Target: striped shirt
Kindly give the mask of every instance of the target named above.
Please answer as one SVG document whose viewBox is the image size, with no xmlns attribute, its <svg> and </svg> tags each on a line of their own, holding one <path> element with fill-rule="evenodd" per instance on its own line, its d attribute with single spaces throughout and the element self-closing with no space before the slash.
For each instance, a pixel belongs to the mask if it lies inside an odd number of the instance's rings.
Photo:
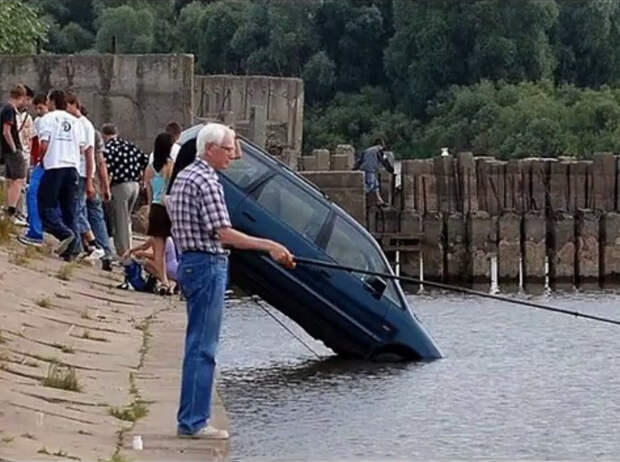
<svg viewBox="0 0 620 462">
<path fill-rule="evenodd" d="M 216 254 L 223 254 L 227 253 L 214 233 L 220 228 L 231 227 L 230 219 L 224 197 L 223 187 L 214 169 L 201 159 L 197 159 L 179 173 L 172 186 L 168 209 L 172 224 L 172 234 L 176 244 L 181 252 L 194 251 L 201 251 Z"/>
</svg>

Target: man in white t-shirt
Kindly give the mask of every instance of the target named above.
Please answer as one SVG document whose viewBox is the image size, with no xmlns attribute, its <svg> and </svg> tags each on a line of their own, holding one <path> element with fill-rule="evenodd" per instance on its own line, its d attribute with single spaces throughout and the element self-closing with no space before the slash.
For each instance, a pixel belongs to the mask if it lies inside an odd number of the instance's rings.
<svg viewBox="0 0 620 462">
<path fill-rule="evenodd" d="M 75 117 L 67 112 L 66 93 L 60 90 L 53 90 L 48 95 L 48 105 L 51 111 L 41 119 L 41 131 L 39 135 L 43 166 L 45 170 L 38 192 L 38 206 L 44 229 L 62 242 L 55 252 L 68 261 L 74 259 L 79 253 L 79 241 L 75 217 L 76 203 L 78 196 L 79 176 L 78 171 L 83 150 L 86 144 L 82 123 Z M 87 159 L 86 172 L 92 172 L 92 165 L 88 165 Z"/>
<path fill-rule="evenodd" d="M 96 195 L 96 191 L 94 187 L 94 178 L 96 167 L 94 152 L 95 142 L 95 128 L 88 118 L 81 111 L 81 106 L 77 95 L 71 92 L 67 92 L 66 98 L 67 104 L 67 112 L 76 117 L 82 125 L 85 139 L 84 154 L 81 159 L 79 170 L 79 177 L 78 199 L 76 202 L 76 226 L 78 233 L 81 238 L 80 246 L 86 253 L 86 260 L 95 261 L 103 257 L 105 253 L 103 249 L 97 245 L 96 239 L 89 222 L 87 203 L 87 199 L 94 199 Z"/>
</svg>

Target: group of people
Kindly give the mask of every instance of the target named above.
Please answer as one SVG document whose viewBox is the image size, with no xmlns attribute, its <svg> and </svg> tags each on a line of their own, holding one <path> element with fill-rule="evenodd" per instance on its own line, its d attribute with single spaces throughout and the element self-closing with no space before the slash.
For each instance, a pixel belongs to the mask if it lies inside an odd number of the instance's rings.
<svg viewBox="0 0 620 462">
<path fill-rule="evenodd" d="M 121 138 L 115 125 L 104 124 L 99 133 L 88 119 L 86 110 L 75 93 L 56 90 L 37 97 L 24 85 L 17 85 L 10 91 L 9 100 L 0 111 L 2 157 L 6 166 L 7 190 L 5 215 L 19 225 L 28 225 L 28 230 L 17 239 L 25 245 L 41 245 L 44 231 L 58 238 L 57 254 L 68 261 L 80 257 L 101 259 L 103 269 L 111 269 L 108 264 L 113 258 L 108 230 L 110 222 L 116 254 L 121 262 L 140 257 L 147 268 L 159 282 L 164 293 L 170 289 L 170 281 L 177 281 L 187 303 L 187 321 L 179 409 L 177 415 L 177 436 L 181 438 L 228 438 L 227 431 L 213 427 L 209 422 L 214 375 L 228 273 L 228 248 L 266 251 L 276 261 L 290 269 L 295 267 L 294 256 L 283 245 L 267 239 L 252 237 L 232 228 L 218 171 L 225 169 L 243 153 L 234 130 L 221 124 L 209 123 L 202 128 L 194 141 L 178 146 L 180 127 L 172 122 L 155 140 L 152 156 L 148 156 L 130 142 Z M 142 185 L 146 189 L 149 205 L 148 240 L 139 246 L 131 248 L 131 213 Z M 20 214 L 19 202 L 25 182 L 29 178 L 26 196 L 27 216 Z M 31 106 L 37 117 L 29 123 L 23 121 Z"/>
<path fill-rule="evenodd" d="M 152 159 L 131 142 L 120 137 L 117 127 L 111 123 L 103 124 L 98 131 L 87 117 L 87 110 L 74 92 L 58 90 L 35 96 L 32 90 L 24 85 L 19 84 L 10 90 L 8 101 L 0 110 L 0 121 L 2 128 L 0 143 L 2 158 L 5 164 L 6 188 L 5 214 L 14 224 L 28 227 L 17 239 L 23 245 L 42 246 L 44 231 L 58 238 L 59 244 L 55 251 L 63 260 L 70 261 L 80 258 L 92 261 L 100 261 L 104 270 L 111 271 L 113 261 L 122 262 L 134 253 L 145 260 L 147 269 L 162 283 L 163 291 L 168 293 L 169 285 L 164 263 L 166 239 L 170 237 L 170 223 L 161 220 L 168 215 L 155 213 L 158 207 L 151 207 L 153 227 L 149 246 L 132 249 L 131 215 L 142 185 L 146 186 L 154 204 L 161 204 L 162 186 L 171 171 L 171 159 L 178 150 L 176 143 L 181 133 L 180 125 L 172 121 L 157 138 Z M 173 272 L 177 254 L 169 252 Z"/>
</svg>

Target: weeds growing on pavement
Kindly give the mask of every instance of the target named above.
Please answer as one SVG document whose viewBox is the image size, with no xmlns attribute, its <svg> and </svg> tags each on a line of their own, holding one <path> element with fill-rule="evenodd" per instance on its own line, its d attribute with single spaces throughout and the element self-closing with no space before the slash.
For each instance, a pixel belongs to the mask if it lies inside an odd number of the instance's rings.
<svg viewBox="0 0 620 462">
<path fill-rule="evenodd" d="M 52 305 L 51 300 L 50 301 L 49 297 L 44 297 L 38 300 L 37 299 L 36 305 L 40 307 L 49 309 Z"/>
<path fill-rule="evenodd" d="M 121 408 L 117 407 L 111 407 L 109 411 L 111 415 L 119 419 L 124 421 L 135 422 L 141 418 L 145 417 L 148 413 L 148 409 L 144 402 L 136 401 L 131 404 L 127 406 Z"/>
<path fill-rule="evenodd" d="M 77 265 L 76 264 L 72 262 L 73 263 L 67 263 L 63 264 L 56 274 L 56 277 L 61 280 L 65 281 L 69 281 L 72 277 Z"/>
<path fill-rule="evenodd" d="M 48 371 L 47 377 L 43 378 L 42 384 L 49 387 L 79 392 L 81 390 L 75 370 L 71 367 L 63 367 L 58 364 L 50 364 Z"/>
<path fill-rule="evenodd" d="M 82 334 L 81 338 L 88 340 L 103 342 L 109 342 L 108 338 L 102 337 L 98 337 L 91 334 L 89 330 L 84 330 L 83 334 Z"/>
<path fill-rule="evenodd" d="M 88 309 L 85 309 L 81 314 L 81 319 L 89 320 L 93 319 L 92 318 L 89 313 Z"/>
<path fill-rule="evenodd" d="M 0 344 L 4 344 L 8 341 L 3 337 L 1 329 L 0 332 Z"/>
<path fill-rule="evenodd" d="M 0 245 L 6 245 L 11 241 L 12 237 L 15 233 L 15 226 L 8 217 L 2 216 L 0 219 Z"/>
<path fill-rule="evenodd" d="M 13 251 L 12 250 L 9 254 L 9 260 L 8 258 L 9 263 L 19 266 L 25 267 L 30 261 L 25 252 Z"/>
</svg>

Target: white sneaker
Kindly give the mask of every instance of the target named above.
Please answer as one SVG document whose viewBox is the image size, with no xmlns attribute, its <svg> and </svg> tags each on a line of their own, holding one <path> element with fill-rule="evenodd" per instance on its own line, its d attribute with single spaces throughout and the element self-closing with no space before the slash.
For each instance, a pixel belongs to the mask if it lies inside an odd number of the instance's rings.
<svg viewBox="0 0 620 462">
<path fill-rule="evenodd" d="M 105 256 L 105 252 L 103 249 L 99 248 L 94 248 L 89 254 L 84 257 L 84 260 L 91 262 L 93 262 L 97 261 Z"/>
<path fill-rule="evenodd" d="M 222 429 L 218 429 L 210 425 L 207 425 L 197 432 L 193 434 L 184 434 L 177 431 L 177 437 L 181 438 L 198 439 L 218 439 L 222 440 L 229 439 L 229 434 L 227 430 Z"/>
<path fill-rule="evenodd" d="M 13 215 L 11 219 L 14 225 L 17 226 L 24 227 L 28 226 L 28 224 L 26 220 L 20 216 L 16 215 Z"/>
</svg>

